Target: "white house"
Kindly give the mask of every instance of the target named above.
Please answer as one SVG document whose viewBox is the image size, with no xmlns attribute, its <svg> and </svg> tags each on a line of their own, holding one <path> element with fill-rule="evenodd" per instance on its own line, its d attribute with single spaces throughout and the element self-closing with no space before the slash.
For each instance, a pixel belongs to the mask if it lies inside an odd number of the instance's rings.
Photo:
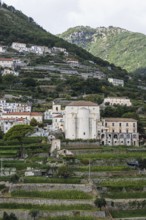
<svg viewBox="0 0 146 220">
<path fill-rule="evenodd" d="M 41 46 L 33 45 L 32 47 L 31 45 L 30 52 L 35 53 L 41 55 L 43 55 L 45 53 L 50 53 L 50 52 L 49 48 L 45 46 Z"/>
<path fill-rule="evenodd" d="M 14 66 L 14 61 L 16 61 L 12 58 L 0 58 L 0 66 L 4 68 L 6 67 L 9 68 L 13 68 Z"/>
<path fill-rule="evenodd" d="M 74 101 L 76 102 L 71 102 L 70 104 L 66 106 L 65 110 L 65 114 L 64 118 L 65 122 L 65 135 L 66 139 L 81 139 L 85 140 L 90 139 L 96 139 L 97 137 L 97 132 L 98 128 L 97 127 L 97 123 L 100 119 L 100 110 L 98 105 L 92 102 L 86 101 Z"/>
<path fill-rule="evenodd" d="M 61 52 L 65 53 L 66 51 L 66 49 L 64 48 L 57 47 L 53 47 L 52 50 L 52 52 L 57 53 Z"/>
<path fill-rule="evenodd" d="M 74 59 L 67 59 L 66 62 L 72 66 L 79 66 L 79 61 Z"/>
<path fill-rule="evenodd" d="M 19 76 L 19 72 L 17 72 L 13 70 L 6 68 L 2 71 L 2 76 L 7 75 Z"/>
<path fill-rule="evenodd" d="M 104 104 L 115 105 L 121 105 L 132 106 L 132 104 L 129 98 L 125 97 L 106 97 L 108 98 L 104 98 L 104 103 L 103 101 Z"/>
<path fill-rule="evenodd" d="M 44 112 L 44 119 L 47 120 L 52 120 L 54 116 L 55 117 L 59 115 L 64 115 L 64 110 L 61 109 L 61 105 L 57 104 L 56 105 L 53 101 L 52 106 L 52 108 L 47 110 L 47 111 Z"/>
<path fill-rule="evenodd" d="M 55 131 L 56 130 L 64 131 L 64 120 L 63 116 L 65 113 L 65 111 L 61 109 L 61 105 L 57 104 L 56 105 L 53 101 L 52 106 L 52 108 L 47 110 L 47 111 L 44 112 L 44 119 L 46 120 L 50 120 L 52 121 L 52 125 L 49 125 L 49 130 Z"/>
<path fill-rule="evenodd" d="M 64 122 L 63 115 L 56 115 L 58 116 L 54 116 L 52 120 L 52 129 L 53 131 L 57 130 L 64 131 Z"/>
<path fill-rule="evenodd" d="M 5 101 L 7 100 L 3 99 L 0 99 L 0 112 L 4 113 L 15 112 L 31 112 L 31 104 L 21 103 L 10 103 Z"/>
<path fill-rule="evenodd" d="M 0 53 L 5 53 L 6 51 L 6 46 L 0 46 Z"/>
<path fill-rule="evenodd" d="M 0 117 L 0 126 L 3 132 L 6 133 L 9 129 L 15 125 L 28 124 L 29 124 L 28 120 L 21 118 L 17 119 L 19 118 L 6 118 L 2 117 L 1 119 Z"/>
<path fill-rule="evenodd" d="M 120 86 L 124 87 L 124 80 L 112 78 L 108 78 L 108 81 L 111 83 L 115 86 Z"/>
<path fill-rule="evenodd" d="M 13 42 L 11 46 L 11 48 L 12 48 L 17 51 L 20 52 L 22 52 L 27 51 L 27 47 L 25 43 Z"/>
</svg>

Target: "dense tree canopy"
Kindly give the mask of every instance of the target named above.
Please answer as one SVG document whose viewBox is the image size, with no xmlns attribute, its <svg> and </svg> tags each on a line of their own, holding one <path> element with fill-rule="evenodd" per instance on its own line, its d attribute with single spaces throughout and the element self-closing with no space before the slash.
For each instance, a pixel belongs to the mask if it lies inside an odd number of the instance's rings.
<svg viewBox="0 0 146 220">
<path fill-rule="evenodd" d="M 18 140 L 20 144 L 20 150 L 18 154 L 19 157 L 23 158 L 25 154 L 24 151 L 23 141 L 25 137 L 33 132 L 33 128 L 29 125 L 16 125 L 14 126 L 10 129 L 8 131 L 5 135 L 4 138 L 4 140 Z"/>
<path fill-rule="evenodd" d="M 32 133 L 33 132 L 33 128 L 31 126 L 27 125 L 16 125 L 14 126 L 10 129 L 8 131 L 5 135 L 4 138 L 6 140 L 12 140 L 16 139 L 20 141 L 21 142 L 23 138 L 27 135 Z"/>
</svg>

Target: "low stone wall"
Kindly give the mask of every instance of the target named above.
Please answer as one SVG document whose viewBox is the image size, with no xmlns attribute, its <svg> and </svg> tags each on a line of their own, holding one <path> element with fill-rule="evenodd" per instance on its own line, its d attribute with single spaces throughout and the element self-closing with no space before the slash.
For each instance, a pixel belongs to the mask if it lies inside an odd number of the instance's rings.
<svg viewBox="0 0 146 220">
<path fill-rule="evenodd" d="M 144 217 L 134 217 L 130 218 L 114 218 L 114 220 L 146 220 L 146 218 Z"/>
<path fill-rule="evenodd" d="M 65 205 L 82 204 L 87 204 L 94 205 L 94 202 L 91 200 L 68 200 L 46 199 L 30 198 L 12 198 L 8 197 L 4 198 L 0 197 L 0 203 L 10 203 L 27 204 L 35 204 L 44 205 L 42 204 L 49 205 L 59 205 L 63 204 Z"/>
<path fill-rule="evenodd" d="M 38 216 L 39 217 L 48 217 L 65 216 L 85 216 L 83 217 L 88 216 L 99 217 L 103 217 L 104 219 L 105 215 L 105 212 L 103 211 L 92 212 L 84 211 L 59 211 L 51 212 L 43 211 L 39 211 Z M 17 216 L 18 219 L 25 220 L 32 220 L 32 218 L 30 214 L 30 211 L 28 210 L 4 210 L 0 210 L 0 218 L 2 218 L 3 214 L 4 211 L 6 211 L 8 214 L 13 213 Z"/>
<path fill-rule="evenodd" d="M 61 146 L 62 144 L 62 147 L 67 147 L 68 148 L 72 147 L 76 147 L 80 146 L 84 148 L 85 147 L 90 147 L 88 148 L 93 147 L 97 147 L 95 146 L 99 147 L 100 145 L 98 141 L 94 142 L 86 141 L 70 141 L 66 142 L 62 142 Z"/>
<path fill-rule="evenodd" d="M 61 190 L 73 190 L 82 191 L 88 193 L 92 192 L 92 185 L 86 184 L 31 184 L 27 183 L 29 184 L 8 184 L 7 186 L 9 187 L 10 191 L 11 192 L 15 190 L 19 190 L 34 191 L 44 191 Z"/>
<path fill-rule="evenodd" d="M 137 210 L 139 209 L 146 208 L 146 199 L 106 199 L 107 204 L 110 209 L 113 209 L 118 210 L 118 209 L 123 210 L 127 210 L 129 209 L 134 210 L 138 209 Z"/>
</svg>

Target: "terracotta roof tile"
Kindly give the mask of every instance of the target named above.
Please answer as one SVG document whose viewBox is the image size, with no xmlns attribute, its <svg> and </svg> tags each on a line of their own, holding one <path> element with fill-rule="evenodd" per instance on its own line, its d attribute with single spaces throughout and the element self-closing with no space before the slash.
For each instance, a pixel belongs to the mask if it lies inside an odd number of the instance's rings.
<svg viewBox="0 0 146 220">
<path fill-rule="evenodd" d="M 132 118 L 104 118 L 106 122 L 136 122 L 138 121 Z"/>
<path fill-rule="evenodd" d="M 25 121 L 25 119 L 23 118 L 0 118 L 0 121 Z"/>
<path fill-rule="evenodd" d="M 0 58 L 0 61 L 13 61 L 15 59 L 11 58 Z"/>
<path fill-rule="evenodd" d="M 6 113 L 2 114 L 5 116 L 14 115 L 16 116 L 19 115 L 22 116 L 20 115 L 25 116 L 41 116 L 44 114 L 40 112 L 11 112 L 10 113 Z"/>
</svg>

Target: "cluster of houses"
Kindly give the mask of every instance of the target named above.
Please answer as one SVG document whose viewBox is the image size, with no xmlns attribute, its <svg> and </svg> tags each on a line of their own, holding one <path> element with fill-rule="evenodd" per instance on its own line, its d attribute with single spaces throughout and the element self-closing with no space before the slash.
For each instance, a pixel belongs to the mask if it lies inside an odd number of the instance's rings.
<svg viewBox="0 0 146 220">
<path fill-rule="evenodd" d="M 94 139 L 99 141 L 103 145 L 133 145 L 138 146 L 139 142 L 139 136 L 137 130 L 137 121 L 133 119 L 117 118 L 107 118 L 101 119 L 100 114 L 100 107 L 95 103 L 85 101 L 81 101 L 71 102 L 70 104 L 66 105 L 65 109 L 61 109 L 61 105 L 53 103 L 52 109 L 48 109 L 44 114 L 37 112 L 32 112 L 31 105 L 28 103 L 9 103 L 2 99 L 0 101 L 0 127 L 5 134 L 12 126 L 22 124 L 30 124 L 31 120 L 34 118 L 37 122 L 42 123 L 44 119 L 45 121 L 49 120 L 47 127 L 48 132 L 55 132 L 59 131 L 64 132 L 66 139 L 75 140 L 80 139 L 85 140 Z M 41 55 L 48 53 L 53 54 L 62 52 L 66 55 L 68 54 L 66 49 L 57 47 L 49 48 L 45 46 L 39 46 L 33 45 L 29 47 L 25 43 L 13 42 L 11 46 L 14 50 L 20 52 L 29 52 Z M 17 76 L 20 74 L 15 71 L 15 66 L 20 66 L 24 68 L 27 64 L 19 59 L 11 58 L 0 58 L 0 67 L 3 67 L 2 75 L 11 74 Z M 104 99 L 103 105 L 123 105 L 130 106 L 132 105 L 129 99 L 124 97 L 108 97 Z M 91 73 L 87 72 L 81 75 L 86 79 L 90 77 L 102 79 L 106 77 L 105 74 L 97 70 L 96 69 L 95 73 Z M 124 86 L 124 81 L 119 79 L 111 78 L 107 80 L 115 86 Z M 66 62 L 70 65 L 74 67 L 79 65 L 79 60 L 66 58 Z M 6 47 L 0 45 L 0 53 L 6 53 Z M 77 71 L 72 69 L 71 71 Z"/>
<path fill-rule="evenodd" d="M 73 67 L 78 67 L 82 68 L 82 66 L 76 58 L 70 57 L 69 58 L 69 54 L 65 48 L 57 47 L 48 48 L 47 46 L 31 45 L 29 46 L 25 43 L 15 42 L 14 41 L 10 47 L 19 53 L 25 53 L 25 54 L 29 53 L 33 53 L 41 56 L 42 55 L 49 54 L 53 56 L 58 53 L 62 53 L 66 56 L 65 60 L 66 64 L 70 66 L 72 68 L 70 69 L 66 69 L 58 68 L 58 69 L 55 67 L 54 71 L 58 71 L 65 74 L 72 75 L 78 75 L 84 78 L 84 79 L 91 78 L 96 78 L 100 80 L 102 79 L 106 79 L 106 76 L 103 72 L 97 69 L 96 71 L 90 72 L 91 71 L 84 72 L 78 71 Z M 6 58 L 2 57 L 4 58 L 0 58 L 0 65 L 3 69 L 3 71 L 1 71 L 2 75 L 6 75 L 10 74 L 15 76 L 19 76 L 19 73 L 15 71 L 16 67 L 27 68 L 27 63 L 24 62 L 20 59 L 10 58 Z M 110 78 L 107 79 L 112 85 L 117 86 L 124 86 L 124 81 L 120 79 Z M 5 54 L 7 50 L 7 46 L 0 46 L 0 54 Z M 49 70 L 50 66 L 46 68 Z M 47 67 L 43 67 L 43 69 L 45 68 Z"/>
<path fill-rule="evenodd" d="M 139 146 L 139 135 L 137 131 L 137 120 L 130 118 L 100 118 L 100 106 L 95 103 L 87 101 L 74 101 L 66 105 L 65 109 L 62 109 L 60 104 L 56 104 L 53 102 L 52 108 L 47 110 L 43 113 L 35 112 L 31 112 L 31 104 L 13 103 L 7 103 L 6 100 L 0 100 L 0 110 L 1 114 L 0 119 L 0 126 L 5 134 L 12 126 L 22 124 L 30 124 L 31 120 L 34 118 L 37 122 L 41 123 L 45 120 L 46 124 L 48 120 L 47 131 L 48 129 L 48 134 L 52 132 L 63 132 L 66 139 L 75 140 L 81 139 L 86 140 L 94 139 L 103 145 L 130 145 Z M 126 104 L 124 105 L 130 106 L 131 104 L 130 100 L 124 97 L 118 98 L 114 98 L 110 97 L 105 99 L 103 103 L 106 103 L 108 100 L 109 105 L 117 104 L 121 105 Z"/>
<path fill-rule="evenodd" d="M 3 70 L 1 72 L 2 76 L 7 75 L 19 76 L 19 72 L 15 71 L 16 67 L 22 67 L 26 66 L 26 63 L 20 60 L 21 59 L 11 58 L 6 58 L 0 57 L 0 66 Z"/>
<path fill-rule="evenodd" d="M 32 112 L 31 109 L 31 104 L 21 103 L 14 103 L 6 102 L 6 100 L 5 99 L 1 99 L 0 102 L 0 124 L 1 130 L 5 133 L 12 127 L 15 125 L 26 124 L 28 124 L 28 126 L 33 118 L 37 120 L 40 123 L 44 122 L 43 121 L 43 114 L 38 112 Z"/>
<path fill-rule="evenodd" d="M 28 44 L 16 42 L 13 42 L 11 46 L 11 48 L 19 52 L 20 53 L 24 52 L 27 53 L 34 53 L 39 55 L 43 55 L 49 53 L 47 54 L 52 54 L 61 52 L 67 55 L 68 55 L 68 54 L 65 48 L 61 48 L 57 47 L 49 48 L 46 46 L 31 45 L 29 48 L 27 45 Z"/>
</svg>

